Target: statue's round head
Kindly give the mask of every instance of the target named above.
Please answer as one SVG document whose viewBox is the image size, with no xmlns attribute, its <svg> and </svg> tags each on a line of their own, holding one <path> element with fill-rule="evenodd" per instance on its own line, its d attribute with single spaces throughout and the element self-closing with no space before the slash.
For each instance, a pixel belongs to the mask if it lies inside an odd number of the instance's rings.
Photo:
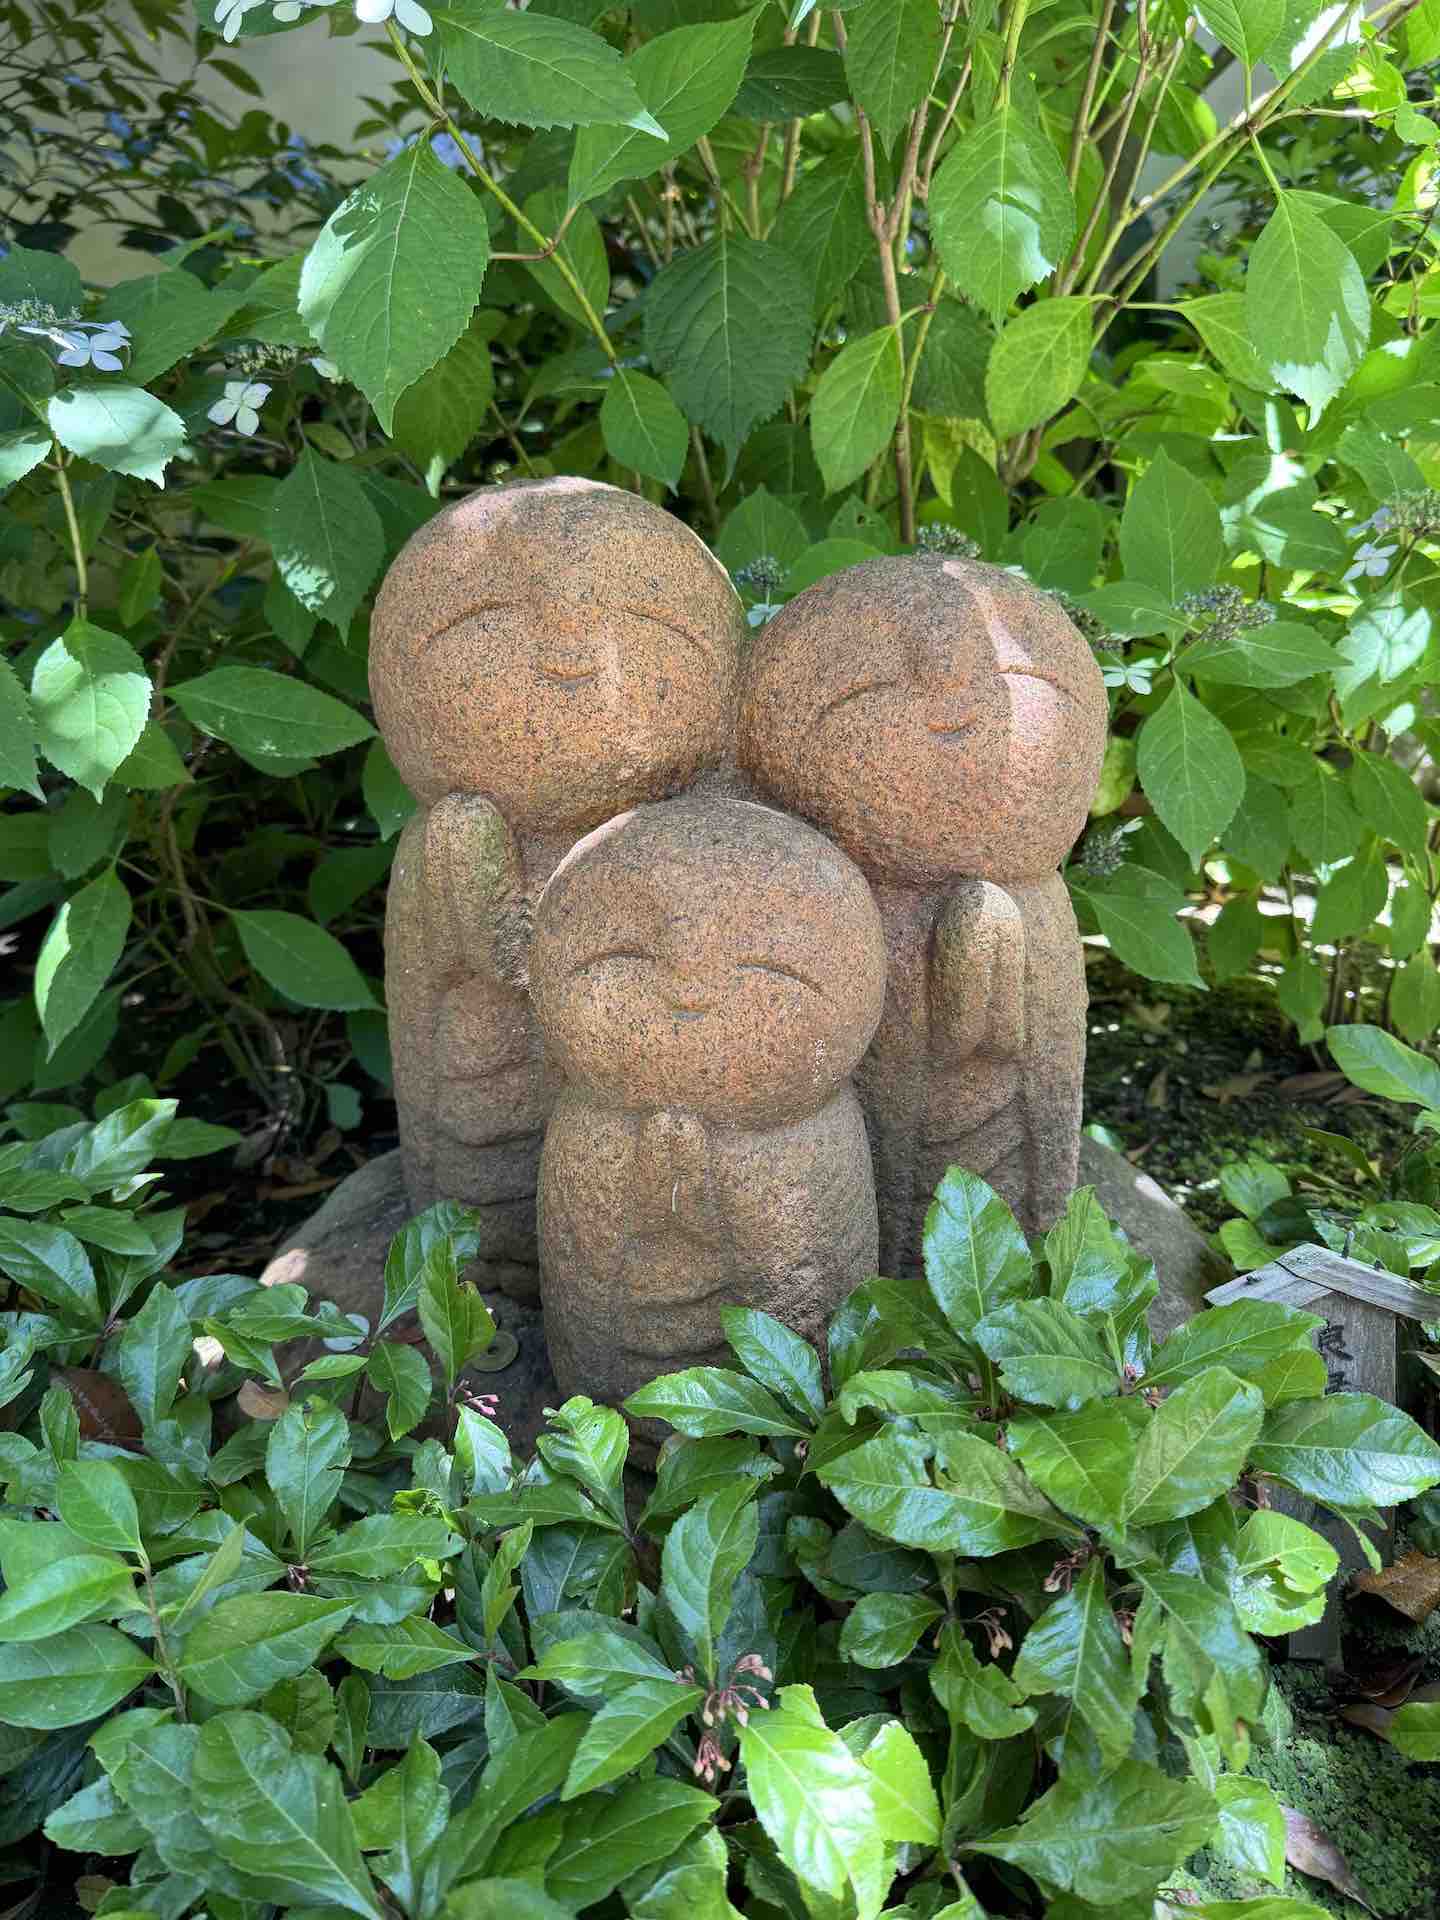
<svg viewBox="0 0 1440 1920">
<path fill-rule="evenodd" d="M 380 730 L 399 773 L 418 798 L 431 803 L 452 790 L 484 794 L 517 828 L 582 831 L 626 806 L 674 792 L 730 750 L 744 616 L 725 571 L 699 538 L 673 516 L 628 492 L 588 480 L 561 477 L 482 488 L 437 515 L 410 539 L 386 575 L 371 629 L 370 680 Z"/>
<path fill-rule="evenodd" d="M 753 803 L 691 796 L 638 809 L 596 830 L 578 844 L 549 881 L 538 908 L 530 965 L 531 994 L 541 1029 L 568 1078 L 620 1107 L 684 1107 L 712 1120 L 753 1127 L 816 1111 L 842 1083 L 870 1043 L 884 1004 L 886 951 L 881 922 L 867 883 L 853 863 L 827 839 L 794 819 Z"/>
<path fill-rule="evenodd" d="M 798 596 L 757 634 L 741 710 L 740 762 L 767 794 L 822 826 L 872 875 L 910 884 L 938 886 L 961 874 L 1010 884 L 1053 872 L 1083 826 L 1098 780 L 1106 733 L 1107 699 L 1098 666 L 1086 642 L 1050 597 L 1005 570 L 955 557 L 876 558 L 824 579 Z"/>
</svg>

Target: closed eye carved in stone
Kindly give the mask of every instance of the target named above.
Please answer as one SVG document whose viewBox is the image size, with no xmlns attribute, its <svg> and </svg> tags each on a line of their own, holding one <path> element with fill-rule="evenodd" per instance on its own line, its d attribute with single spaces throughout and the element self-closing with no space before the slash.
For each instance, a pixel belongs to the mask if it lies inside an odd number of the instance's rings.
<svg viewBox="0 0 1440 1920">
<path fill-rule="evenodd" d="M 870 693 L 895 687 L 900 683 L 892 678 L 864 683 L 849 689 L 828 702 L 822 709 L 819 717 L 822 722 L 838 710 Z"/>
<path fill-rule="evenodd" d="M 1049 686 L 1066 701 L 1074 704 L 1075 696 L 1067 686 L 1055 675 L 1042 669 L 1019 665 L 1008 665 L 1001 668 L 1001 673 L 1012 676 L 1028 678 L 1039 681 Z"/>
<path fill-rule="evenodd" d="M 742 972 L 756 972 L 786 979 L 799 984 L 822 996 L 825 992 L 819 984 L 798 970 L 776 961 L 751 960 L 738 962 L 738 970 Z"/>
<path fill-rule="evenodd" d="M 443 638 L 456 627 L 471 619 L 490 613 L 513 611 L 516 603 L 482 601 L 466 607 L 452 616 L 426 636 L 424 645 L 428 647 Z"/>
<path fill-rule="evenodd" d="M 633 617 L 662 628 L 674 634 L 694 648 L 713 666 L 715 662 L 714 649 L 707 640 L 681 623 L 672 620 L 649 609 L 637 606 L 628 606 L 620 609 Z"/>
<path fill-rule="evenodd" d="M 606 962 L 620 960 L 624 961 L 653 962 L 654 956 L 642 950 L 616 946 L 601 950 L 589 956 L 571 969 L 570 977 L 575 978 Z"/>
</svg>

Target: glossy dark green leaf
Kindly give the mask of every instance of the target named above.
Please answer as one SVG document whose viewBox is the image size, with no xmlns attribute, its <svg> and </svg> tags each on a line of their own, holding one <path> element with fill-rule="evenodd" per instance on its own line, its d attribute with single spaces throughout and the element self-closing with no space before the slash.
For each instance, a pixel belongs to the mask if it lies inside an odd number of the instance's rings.
<svg viewBox="0 0 1440 1920">
<path fill-rule="evenodd" d="M 1050 1506 L 1003 1451 L 969 1435 L 943 1441 L 937 1485 L 927 1469 L 927 1443 L 894 1427 L 819 1469 L 819 1477 L 851 1513 L 873 1531 L 902 1544 L 937 1552 L 952 1551 L 978 1557 L 1072 1534 L 1078 1531 Z"/>
<path fill-rule="evenodd" d="M 1053 1601 L 1027 1631 L 1011 1673 L 1016 1687 L 1028 1694 L 1062 1695 L 1093 1733 L 1106 1765 L 1116 1766 L 1130 1753 L 1135 1734 L 1134 1715 L 1146 1676 L 1135 1672 L 1107 1593 L 1103 1560 L 1093 1559 L 1069 1591 Z"/>
<path fill-rule="evenodd" d="M 262 1593 L 222 1599 L 189 1630 L 178 1658 L 178 1669 L 186 1686 L 217 1706 L 236 1707 L 252 1703 L 277 1682 L 305 1671 L 317 1661 L 324 1647 L 349 1620 L 352 1609 L 345 1603 L 296 1593 Z"/>
<path fill-rule="evenodd" d="M 1009 1673 L 992 1660 L 981 1661 L 961 1628 L 950 1622 L 940 1636 L 939 1656 L 930 1671 L 931 1688 L 953 1722 L 960 1722 L 984 1740 L 1001 1740 L 1020 1735 L 1035 1723 L 1035 1710 L 1024 1704 L 1024 1693 Z"/>
<path fill-rule="evenodd" d="M 1121 1383 L 1117 1362 L 1093 1327 L 1053 1299 L 1013 1300 L 985 1316 L 971 1329 L 971 1339 L 1000 1368 L 1001 1383 L 1014 1398 L 1032 1404 L 1071 1410 L 1118 1391 Z"/>
<path fill-rule="evenodd" d="M 1265 1419 L 1264 1401 L 1258 1388 L 1216 1364 L 1176 1388 L 1154 1412 L 1137 1443 L 1126 1503 L 1126 1523 L 1141 1527 L 1195 1513 L 1233 1485 L 1250 1455 Z"/>
<path fill-rule="evenodd" d="M 776 1710 L 752 1716 L 739 1735 L 750 1798 L 761 1824 L 786 1865 L 809 1887 L 835 1898 L 870 1869 L 880 1844 L 871 1778 L 840 1736 L 825 1726 L 808 1687 L 783 1687 Z"/>
<path fill-rule="evenodd" d="M 1290 1402 L 1271 1411 L 1249 1456 L 1255 1471 L 1271 1474 L 1307 1496 L 1337 1507 L 1389 1506 L 1414 1497 L 1440 1482 L 1440 1447 L 1407 1414 L 1368 1393 L 1346 1392 L 1326 1395 L 1323 1399 Z"/>
<path fill-rule="evenodd" d="M 576 1750 L 561 1797 L 566 1801 L 609 1784 L 632 1770 L 668 1738 L 672 1731 L 703 1704 L 704 1689 L 667 1679 L 636 1680 L 608 1698 L 593 1719 Z"/>
<path fill-rule="evenodd" d="M 818 1354 L 813 1347 L 768 1313 L 752 1308 L 722 1308 L 721 1321 L 727 1340 L 746 1371 L 788 1404 L 801 1418 L 818 1419 L 826 1409 Z"/>
<path fill-rule="evenodd" d="M 1029 1411 L 1011 1421 L 1006 1429 L 1009 1448 L 1021 1462 L 1028 1477 L 1056 1506 L 1092 1527 L 1117 1530 L 1121 1525 L 1138 1425 L 1127 1404 L 1100 1400 L 1071 1413 Z"/>
<path fill-rule="evenodd" d="M 926 1282 L 950 1326 L 963 1338 L 968 1338 L 977 1322 L 994 1309 L 1025 1296 L 1032 1286 L 1033 1268 L 1026 1242 L 1010 1210 L 995 1192 L 976 1176 L 956 1166 L 946 1173 L 927 1212 L 923 1240 Z"/>
<path fill-rule="evenodd" d="M 695 1649 L 697 1674 L 716 1683 L 715 1652 L 729 1618 L 736 1581 L 755 1551 L 759 1524 L 754 1495 L 758 1484 L 747 1476 L 725 1491 L 710 1494 L 678 1519 L 666 1537 L 662 1557 L 661 1597 L 688 1644 Z"/>
<path fill-rule="evenodd" d="M 109 1556 L 78 1554 L 63 1557 L 32 1573 L 28 1579 L 9 1582 L 0 1598 L 0 1642 L 31 1642 L 53 1636 L 90 1619 L 112 1617 L 135 1604 L 133 1579 L 126 1566 Z"/>
<path fill-rule="evenodd" d="M 6 1722 L 15 1727 L 54 1729 L 89 1721 L 109 1711 L 150 1676 L 154 1665 L 137 1644 L 109 1626 L 79 1625 L 48 1638 L 0 1646 L 0 1688 Z"/>
<path fill-rule="evenodd" d="M 266 1479 L 287 1522 L 297 1555 L 303 1558 L 338 1495 L 342 1474 L 350 1459 L 349 1425 L 341 1411 L 316 1398 L 301 1404 L 292 1404 L 271 1427 L 266 1450 Z"/>
<path fill-rule="evenodd" d="M 697 1367 L 661 1377 L 625 1400 L 625 1411 L 633 1418 L 659 1418 L 692 1438 L 704 1438 L 740 1432 L 768 1436 L 807 1437 L 809 1429 L 754 1380 L 728 1369 Z"/>
<path fill-rule="evenodd" d="M 942 1617 L 942 1609 L 925 1595 L 877 1592 L 863 1595 L 846 1617 L 840 1635 L 840 1651 L 846 1658 L 865 1668 L 887 1668 L 907 1659 L 928 1627 Z"/>
</svg>

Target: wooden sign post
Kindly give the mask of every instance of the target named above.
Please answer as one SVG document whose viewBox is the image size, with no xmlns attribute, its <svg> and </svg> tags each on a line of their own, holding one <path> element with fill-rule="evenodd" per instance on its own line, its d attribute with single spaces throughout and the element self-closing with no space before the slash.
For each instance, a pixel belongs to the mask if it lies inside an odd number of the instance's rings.
<svg viewBox="0 0 1440 1920">
<path fill-rule="evenodd" d="M 1398 1318 L 1420 1320 L 1436 1317 L 1436 1298 L 1394 1275 L 1313 1245 L 1293 1249 L 1274 1261 L 1209 1291 L 1205 1297 L 1215 1307 L 1247 1299 L 1262 1299 L 1322 1314 L 1325 1324 L 1314 1332 L 1315 1345 L 1328 1365 L 1327 1391 L 1364 1391 L 1394 1405 L 1398 1380 Z M 1287 1491 L 1274 1504 L 1319 1530 L 1340 1553 L 1342 1572 L 1361 1570 L 1367 1564 L 1350 1528 L 1313 1502 Z M 1332 1592 L 1323 1620 L 1288 1636 L 1291 1657 L 1341 1664 L 1339 1609 Z M 1387 1535 L 1393 1516 L 1386 1512 Z"/>
</svg>

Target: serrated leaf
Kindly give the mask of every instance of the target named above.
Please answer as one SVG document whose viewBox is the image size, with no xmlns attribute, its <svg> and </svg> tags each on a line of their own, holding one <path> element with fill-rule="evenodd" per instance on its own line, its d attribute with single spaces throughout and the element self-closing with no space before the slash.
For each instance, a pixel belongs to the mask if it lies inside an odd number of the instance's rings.
<svg viewBox="0 0 1440 1920">
<path fill-rule="evenodd" d="M 628 1398 L 623 1409 L 633 1418 L 662 1419 L 693 1439 L 740 1432 L 808 1438 L 809 1427 L 790 1414 L 759 1383 L 727 1369 L 700 1367 L 662 1376 Z"/>
<path fill-rule="evenodd" d="M 843 1895 L 856 1872 L 863 1872 L 879 1844 L 871 1779 L 839 1735 L 827 1728 L 814 1710 L 808 1687 L 782 1688 L 777 1709 L 753 1716 L 740 1731 L 740 1750 L 746 1769 L 748 1791 L 758 1819 L 786 1865 L 806 1885 L 834 1898 Z"/>
<path fill-rule="evenodd" d="M 941 1820 L 939 1803 L 926 1759 L 913 1735 L 899 1720 L 890 1720 L 860 1754 L 862 1767 L 871 1777 L 878 1830 L 888 1843 L 933 1846 L 940 1840 Z"/>
<path fill-rule="evenodd" d="M 1402 851 L 1419 855 L 1423 849 L 1430 818 L 1424 796 L 1409 773 L 1386 755 L 1354 749 L 1347 776 L 1353 804 L 1363 820 L 1377 834 Z"/>
<path fill-rule="evenodd" d="M 843 146 L 801 176 L 793 193 L 782 205 L 768 238 L 801 266 L 813 291 L 813 311 L 819 316 L 850 283 L 874 244 L 866 217 L 863 159 L 858 144 Z M 934 348 L 928 342 L 916 379 L 915 404 L 937 411 L 932 397 L 921 398 L 927 367 L 936 352 L 943 354 L 943 344 Z M 942 319 L 938 313 L 930 329 L 933 338 Z M 952 302 L 954 312 L 965 311 Z"/>
<path fill-rule="evenodd" d="M 999 439 L 1015 435 L 1056 415 L 1079 390 L 1085 376 L 1092 345 L 1092 302 L 1077 295 L 1040 300 L 1006 323 L 993 343 L 985 374 L 985 398 L 990 425 Z"/>
<path fill-rule="evenodd" d="M 382 522 L 362 484 L 346 466 L 319 457 L 308 447 L 272 497 L 266 529 L 281 580 L 303 607 L 345 632 L 383 562 L 386 551 Z"/>
<path fill-rule="evenodd" d="M 1228 639 L 1206 641 L 1185 651 L 1185 668 L 1198 678 L 1247 687 L 1286 687 L 1317 674 L 1334 672 L 1342 663 L 1335 649 L 1312 629 L 1296 621 L 1277 621 L 1268 626 L 1242 630 Z"/>
<path fill-rule="evenodd" d="M 31 712 L 38 746 L 48 760 L 99 799 L 110 776 L 137 744 L 148 717 L 152 688 L 140 658 L 127 642 L 77 617 L 60 637 L 47 646 L 35 664 L 30 687 Z"/>
<path fill-rule="evenodd" d="M 584 127 L 577 135 L 570 165 L 568 194 L 572 203 L 596 199 L 622 180 L 646 176 L 679 160 L 700 139 L 711 132 L 730 106 L 743 78 L 754 30 L 755 14 L 747 11 L 736 19 L 677 27 L 646 42 L 632 53 L 622 69 L 653 119 L 649 132 L 637 122 Z M 665 138 L 656 137 L 655 125 L 665 128 Z"/>
<path fill-rule="evenodd" d="M 1120 524 L 1120 549 L 1126 577 L 1156 589 L 1172 607 L 1190 592 L 1210 587 L 1224 560 L 1224 543 L 1219 509 L 1205 486 L 1161 449 L 1130 489 Z"/>
<path fill-rule="evenodd" d="M 288 1526 L 297 1556 L 303 1558 L 338 1495 L 344 1467 L 350 1462 L 349 1425 L 341 1411 L 317 1399 L 301 1404 L 292 1404 L 273 1424 L 266 1443 L 266 1479 Z"/>
<path fill-rule="evenodd" d="M 1070 1591 L 1054 1601 L 1027 1630 L 1011 1675 L 1017 1687 L 1030 1694 L 1061 1694 L 1093 1733 L 1107 1767 L 1119 1764 L 1131 1750 L 1135 1734 L 1135 1712 L 1146 1676 L 1136 1672 L 1107 1596 L 1103 1560 L 1092 1560 Z"/>
<path fill-rule="evenodd" d="M 1137 747 L 1137 772 L 1161 822 L 1197 864 L 1234 816 L 1245 789 L 1245 769 L 1229 730 L 1176 679 L 1164 701 L 1142 724 Z"/>
<path fill-rule="evenodd" d="M 722 232 L 700 247 L 682 252 L 652 280 L 645 303 L 646 343 L 650 358 L 688 419 L 734 453 L 753 428 L 776 411 L 809 367 L 811 339 L 810 292 L 803 269 L 775 246 Z"/>
<path fill-rule="evenodd" d="M 390 430 L 394 444 L 427 473 L 432 461 L 439 459 L 442 470 L 456 460 L 484 429 L 493 398 L 494 376 L 489 341 L 480 328 L 472 327 L 461 333 L 446 353 L 401 394 L 395 405 Z"/>
<path fill-rule="evenodd" d="M 449 351 L 465 332 L 478 302 L 490 251 L 489 229 L 477 194 L 436 157 L 427 138 L 401 150 L 341 202 L 310 247 L 300 278 L 299 313 L 327 356 L 369 398 L 383 431 L 391 433 L 398 398 Z"/>
<path fill-rule="evenodd" d="M 169 689 L 169 696 L 195 727 L 233 746 L 263 771 L 268 761 L 281 762 L 330 754 L 374 737 L 374 728 L 349 706 L 301 680 L 265 669 L 236 666 L 219 668 Z"/>
<path fill-rule="evenodd" d="M 1238 383 L 1263 393 L 1273 391 L 1276 384 L 1251 342 L 1246 319 L 1245 299 L 1243 293 L 1222 293 L 1180 303 L 1178 310 L 1195 329 L 1224 372 Z"/>
<path fill-rule="evenodd" d="M 951 282 L 986 311 L 998 328 L 1016 296 L 1054 271 L 1075 236 L 1075 208 L 1066 177 L 1046 133 L 1009 104 L 963 135 L 934 175 L 928 202 L 937 251 Z"/>
<path fill-rule="evenodd" d="M 884 148 L 890 149 L 914 110 L 925 97 L 936 69 L 940 43 L 940 11 L 934 0 L 870 0 L 856 12 L 849 26 L 844 68 L 855 103 L 866 112 Z"/>
<path fill-rule="evenodd" d="M 9 663 L 0 662 L 0 785 L 24 791 L 41 800 L 43 795 L 39 782 L 36 754 L 37 731 L 25 690 Z"/>
<path fill-rule="evenodd" d="M 869 1669 L 895 1666 L 909 1657 L 926 1628 L 942 1617 L 942 1610 L 924 1595 L 877 1592 L 863 1595 L 846 1617 L 840 1634 L 840 1650 L 845 1658 Z"/>
<path fill-rule="evenodd" d="M 1184 893 L 1169 878 L 1129 862 L 1114 875 L 1076 888 L 1094 913 L 1100 929 L 1121 961 L 1149 979 L 1202 987 L 1192 937 L 1178 914 L 1185 901 Z"/>
<path fill-rule="evenodd" d="M 607 1897 L 623 1880 L 648 1865 L 669 1858 L 691 1833 L 715 1812 L 719 1803 L 697 1788 L 672 1779 L 661 1777 L 633 1782 L 608 1797 L 588 1796 L 571 1805 L 564 1819 L 559 1849 L 545 1866 L 546 1889 L 565 1905 L 579 1910 Z"/>
<path fill-rule="evenodd" d="M 1197 9 L 1205 27 L 1247 66 L 1253 67 L 1264 55 L 1286 22 L 1286 0 L 1203 0 Z"/>
<path fill-rule="evenodd" d="M 873 1531 L 910 1547 L 982 1557 L 1036 1542 L 1074 1534 L 1077 1529 L 1049 1506 L 1006 1453 L 967 1434 L 945 1439 L 940 1484 L 933 1482 L 926 1466 L 929 1444 L 916 1436 L 892 1428 L 818 1468 L 818 1476 L 848 1511 Z"/>
<path fill-rule="evenodd" d="M 6 490 L 20 481 L 46 458 L 52 447 L 51 434 L 39 428 L 29 426 L 0 433 L 0 491 Z"/>
<path fill-rule="evenodd" d="M 482 117 L 538 128 L 599 124 L 632 126 L 661 137 L 667 132 L 647 111 L 615 48 L 586 28 L 541 13 L 516 13 L 490 0 L 463 0 L 462 4 L 435 11 L 435 25 L 451 78 L 470 106 Z"/>
<path fill-rule="evenodd" d="M 812 399 L 810 417 L 812 443 L 828 492 L 838 491 L 857 479 L 885 450 L 896 428 L 902 396 L 904 373 L 898 329 L 888 326 L 847 342 L 822 375 Z"/>
<path fill-rule="evenodd" d="M 1135 1427 L 1118 1404 L 1098 1401 L 1071 1413 L 1027 1411 L 1007 1426 L 1010 1449 L 1019 1459 L 1029 1477 L 1056 1506 L 1093 1527 L 1117 1530 L 1121 1523 L 1135 1437 Z"/>
<path fill-rule="evenodd" d="M 190 1319 L 169 1286 L 157 1282 L 142 1307 L 128 1322 L 117 1346 L 116 1363 L 119 1379 L 145 1428 L 168 1416 L 172 1409 L 182 1373 L 192 1351 L 193 1338 Z"/>
<path fill-rule="evenodd" d="M 668 1679 L 638 1680 L 607 1699 L 588 1726 L 574 1755 L 561 1796 L 564 1801 L 609 1784 L 632 1770 L 668 1738 L 669 1734 L 704 1702 L 704 1689 Z"/>
<path fill-rule="evenodd" d="M 1073 1410 L 1094 1399 L 1118 1392 L 1121 1382 L 1116 1363 L 1097 1330 L 1052 1298 L 1013 1301 L 984 1316 L 971 1330 L 969 1338 L 999 1367 L 1002 1384 L 1015 1399 L 1028 1403 Z"/>
<path fill-rule="evenodd" d="M 121 322 L 131 330 L 132 342 L 125 372 L 137 385 L 146 386 L 216 335 L 239 304 L 242 297 L 222 289 L 211 290 L 183 267 L 118 282 L 107 290 L 98 314 L 101 319 Z"/>
<path fill-rule="evenodd" d="M 154 1664 L 132 1640 L 108 1626 L 82 1625 L 48 1638 L 0 1647 L 0 1687 L 3 1691 L 6 1723 L 15 1727 L 50 1729 L 73 1726 L 105 1714 L 151 1675 Z"/>
<path fill-rule="evenodd" d="M 367 1378 L 377 1391 L 387 1396 L 386 1421 L 392 1440 L 400 1439 L 424 1418 L 434 1391 L 434 1384 L 427 1361 L 413 1346 L 378 1340 L 366 1366 Z"/>
<path fill-rule="evenodd" d="M 220 1601 L 190 1629 L 178 1656 L 177 1669 L 185 1684 L 205 1699 L 224 1708 L 251 1704 L 278 1682 L 306 1670 L 316 1663 L 324 1647 L 350 1618 L 353 1609 L 348 1603 L 295 1593 L 240 1594 Z"/>
<path fill-rule="evenodd" d="M 1296 193 L 1281 192 L 1275 210 L 1250 251 L 1244 293 L 1248 330 L 1257 354 L 1279 384 L 1304 399 L 1314 420 L 1347 382 L 1365 352 L 1370 330 L 1370 307 L 1364 277 L 1350 249 Z"/>
<path fill-rule="evenodd" d="M 77 386 L 58 391 L 48 402 L 47 418 L 56 438 L 72 454 L 110 471 L 148 480 L 163 488 L 165 467 L 186 441 L 186 427 L 181 417 L 143 388 L 108 383 L 102 386 Z"/>
<path fill-rule="evenodd" d="M 461 1541 L 441 1517 L 414 1513 L 373 1513 L 354 1522 L 309 1551 L 307 1559 L 312 1571 L 329 1576 L 338 1574 L 378 1580 L 392 1578 L 407 1571 L 419 1561 L 447 1559 L 460 1551 Z"/>
<path fill-rule="evenodd" d="M 1323 1324 L 1322 1317 L 1268 1300 L 1239 1300 L 1200 1314 L 1177 1328 L 1157 1350 L 1145 1376 L 1146 1385 L 1178 1385 L 1213 1366 L 1222 1366 L 1242 1379 L 1259 1380 L 1270 1363 L 1285 1352 L 1308 1348 L 1312 1334 Z"/>
<path fill-rule="evenodd" d="M 1023 1694 L 1010 1675 L 993 1660 L 981 1662 L 961 1629 L 952 1622 L 943 1629 L 939 1639 L 939 1656 L 930 1670 L 930 1687 L 953 1723 L 963 1724 L 985 1741 L 1004 1740 L 1024 1732 L 1035 1723 L 1035 1709 L 1025 1706 Z"/>
<path fill-rule="evenodd" d="M 1292 1401 L 1271 1411 L 1249 1457 L 1255 1471 L 1272 1475 L 1311 1498 L 1336 1507 L 1389 1506 L 1416 1496 L 1440 1482 L 1440 1447 L 1407 1415 L 1370 1394 L 1342 1391 L 1317 1400 Z"/>
<path fill-rule="evenodd" d="M 1136 1446 L 1126 1504 L 1128 1525 L 1145 1526 L 1194 1514 L 1232 1486 L 1246 1463 L 1266 1416 L 1260 1390 L 1220 1366 L 1212 1366 L 1181 1385 L 1154 1411 Z"/>
<path fill-rule="evenodd" d="M 335 937 L 301 916 L 283 911 L 230 911 L 247 959 L 268 983 L 298 1005 L 343 1010 L 374 1007 L 374 998 L 352 959 Z"/>
<path fill-rule="evenodd" d="M 73 1554 L 54 1561 L 22 1580 L 9 1583 L 0 1598 L 0 1642 L 31 1642 L 56 1635 L 88 1619 L 125 1612 L 134 1602 L 134 1584 L 129 1569 L 111 1556 Z"/>
<path fill-rule="evenodd" d="M 431 1621 L 411 1616 L 392 1624 L 360 1625 L 349 1629 L 336 1641 L 336 1650 L 358 1668 L 396 1680 L 407 1679 L 446 1667 L 470 1663 L 475 1660 L 475 1650 Z"/>
<path fill-rule="evenodd" d="M 1004 1201 L 979 1177 L 957 1166 L 947 1171 L 927 1212 L 923 1237 L 926 1284 L 953 1331 L 967 1339 L 977 1323 L 989 1312 L 1029 1292 L 1034 1267 L 1022 1232 Z"/>
<path fill-rule="evenodd" d="M 716 1685 L 720 1677 L 715 1672 L 716 1649 L 730 1617 L 736 1581 L 754 1555 L 759 1525 L 755 1497 L 757 1483 L 746 1478 L 724 1491 L 707 1495 L 677 1521 L 665 1539 L 662 1558 L 661 1598 L 689 1645 L 694 1649 L 696 1673 Z"/>
<path fill-rule="evenodd" d="M 108 1460 L 67 1461 L 60 1469 L 58 1484 L 59 1515 L 67 1528 L 86 1543 L 112 1552 L 139 1552 L 141 1536 L 137 1503 L 125 1476 Z"/>
<path fill-rule="evenodd" d="M 422 1268 L 416 1299 L 417 1309 L 426 1340 L 441 1362 L 448 1386 L 452 1386 L 469 1361 L 488 1347 L 495 1335 L 495 1322 L 473 1285 L 459 1281 L 453 1249 L 446 1245 L 442 1252 L 449 1257 L 427 1259 Z"/>
<path fill-rule="evenodd" d="M 617 367 L 600 409 L 600 423 L 607 453 L 616 463 L 662 482 L 673 491 L 679 480 L 689 446 L 688 429 L 683 415 L 660 383 L 643 374 Z"/>
<path fill-rule="evenodd" d="M 122 955 L 132 915 L 130 895 L 113 870 L 107 870 L 80 890 L 61 906 L 45 937 L 36 962 L 34 982 L 35 1002 L 51 1055 L 84 1018 Z"/>
<path fill-rule="evenodd" d="M 720 1317 L 725 1337 L 747 1372 L 777 1395 L 804 1418 L 820 1419 L 826 1409 L 818 1352 L 811 1345 L 771 1315 L 758 1309 L 734 1307 L 722 1309 Z"/>
</svg>

